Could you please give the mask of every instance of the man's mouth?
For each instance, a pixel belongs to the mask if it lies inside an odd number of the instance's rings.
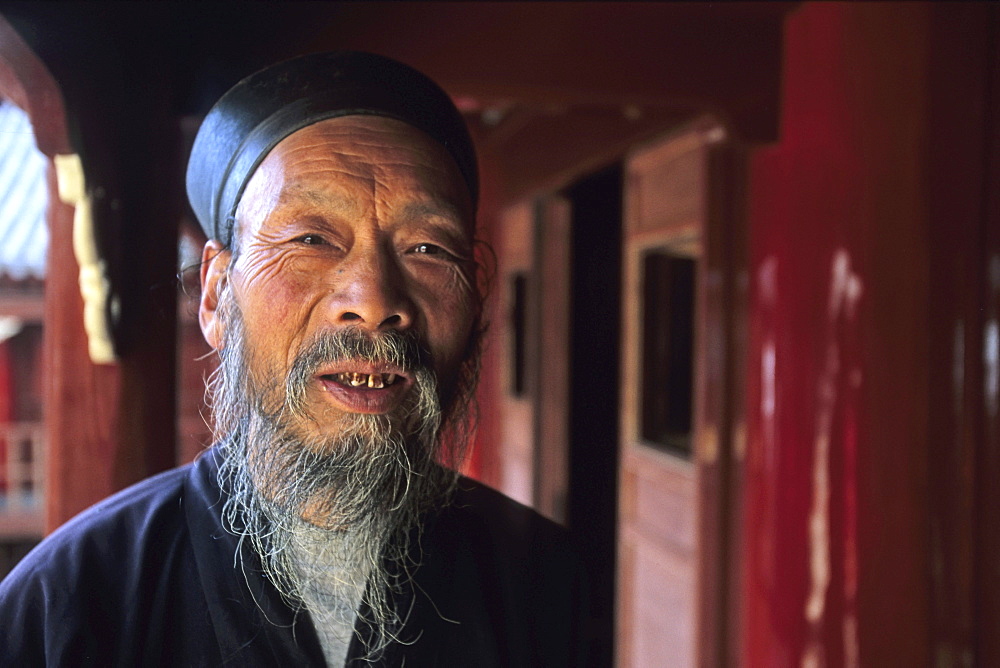
[[[392,385],[400,378],[397,374],[391,373],[377,373],[341,372],[324,376],[324,378],[330,378],[343,385],[350,387],[367,387],[373,389],[382,389]]]
[[[342,410],[359,413],[381,414],[386,413],[398,406],[413,384],[408,375],[395,368],[382,371],[369,367],[369,371],[344,371],[329,369],[329,373],[321,374],[316,378],[326,391],[326,395]]]

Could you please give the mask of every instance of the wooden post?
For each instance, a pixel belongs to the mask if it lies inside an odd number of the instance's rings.
[[[49,229],[44,336],[46,378],[45,418],[48,431],[46,525],[50,531],[84,508],[127,485],[169,466],[174,460],[174,377],[175,301],[174,272],[178,199],[177,136],[164,103],[169,83],[153,79],[143,68],[152,65],[156,56],[129,65],[124,79],[118,80],[99,66],[93,71],[75,68],[107,46],[93,45],[94,53],[81,54],[78,40],[63,43],[57,31],[34,36],[53,61],[46,64],[5,19],[0,16],[0,91],[29,113],[39,148],[48,158],[78,152],[68,139],[64,96],[49,69],[61,64],[63,81],[75,84],[76,95],[68,97],[80,130],[88,192],[93,194],[100,210],[95,217],[104,240],[100,247],[111,267],[121,305],[120,318],[115,321],[119,361],[99,365],[91,362],[84,330],[77,264],[72,245],[73,209],[60,201],[54,169],[49,169]],[[153,81],[143,95],[133,95],[128,79]],[[119,226],[107,226],[116,215],[125,221]]]
[[[806,3],[787,22],[782,136],[775,146],[757,150],[750,164],[750,335],[743,530],[741,663],[745,665],[994,665],[997,660],[998,589],[997,524],[997,311],[1000,276],[996,196],[997,132],[996,54],[997,10],[986,3],[958,5],[855,3]]]

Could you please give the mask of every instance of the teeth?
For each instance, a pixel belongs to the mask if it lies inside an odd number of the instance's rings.
[[[341,383],[355,387],[366,386],[373,389],[381,389],[393,384],[397,380],[398,376],[392,373],[384,374],[369,374],[354,372],[344,372],[336,374],[336,379]]]

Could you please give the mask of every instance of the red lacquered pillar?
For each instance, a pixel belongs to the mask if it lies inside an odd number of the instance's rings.
[[[751,666],[852,665],[858,655],[859,540],[860,522],[879,522],[877,516],[860,517],[858,459],[869,438],[861,409],[875,381],[864,353],[867,335],[880,330],[875,305],[884,286],[873,285],[871,247],[877,234],[871,225],[877,213],[867,195],[876,187],[870,181],[887,175],[890,164],[908,165],[893,176],[896,196],[892,218],[898,224],[917,225],[913,156],[894,156],[909,151],[911,137],[891,138],[867,125],[869,108],[887,101],[864,99],[852,68],[859,55],[850,51],[853,11],[837,6],[805,6],[787,23],[782,135],[778,145],[758,151],[750,164],[750,275],[751,279],[748,429],[744,509],[743,664]],[[869,456],[888,455],[894,447],[912,447],[922,429],[911,423]],[[918,303],[906,302],[895,316],[919,332],[925,318]],[[900,369],[910,369],[921,345],[919,333],[898,347]],[[919,268],[894,274],[899,292],[912,294]],[[926,410],[911,410],[918,398],[902,393],[900,412],[920,416]],[[900,470],[899,485],[906,487],[923,472]],[[914,544],[914,532],[901,526],[897,540]],[[872,161],[872,149],[888,153]],[[913,580],[900,570],[901,584]]]
[[[997,295],[987,289],[986,268],[998,260],[989,248],[988,175],[997,171],[988,154],[991,104],[984,23],[997,17],[983,7],[953,8],[950,14],[926,4],[806,3],[787,20],[781,136],[778,144],[758,150],[750,160],[750,333],[740,597],[740,661],[748,666],[955,665],[972,661],[974,640],[998,627],[979,595],[995,602],[995,579],[974,556],[974,536],[990,523],[977,515],[975,489],[989,489],[974,468],[975,461],[995,462],[995,443],[983,439],[983,387],[989,388],[990,322],[984,319]]]

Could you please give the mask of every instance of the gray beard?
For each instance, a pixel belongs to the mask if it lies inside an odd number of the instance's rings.
[[[411,537],[422,513],[445,504],[458,478],[455,471],[438,464],[442,415],[436,381],[415,341],[394,332],[373,340],[363,333],[349,330],[323,337],[304,346],[286,379],[267,369],[256,379],[240,311],[227,287],[218,305],[225,323],[226,341],[220,353],[220,366],[208,383],[216,438],[221,456],[218,481],[228,494],[222,512],[224,526],[258,554],[265,575],[293,608],[303,608],[303,553],[295,546],[322,539],[324,533],[333,538],[350,540],[357,570],[370,572],[364,591],[368,623],[374,631],[367,655],[374,658],[396,635],[406,621],[392,605],[392,594],[409,585],[420,551],[411,549]],[[344,359],[389,363],[406,369],[415,382],[401,406],[390,415],[345,414],[334,434],[307,435],[301,427],[312,419],[304,408],[305,392],[318,367]],[[456,454],[459,450],[452,444],[448,452]],[[454,428],[455,443],[461,434]]]

